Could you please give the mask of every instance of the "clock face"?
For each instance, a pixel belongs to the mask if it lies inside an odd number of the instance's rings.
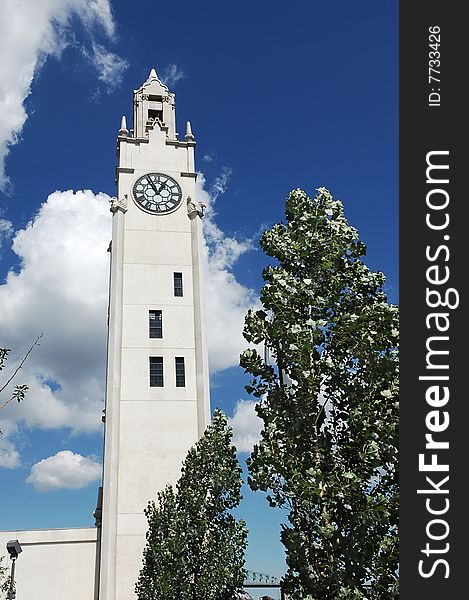
[[[165,214],[173,211],[180,205],[182,198],[182,192],[180,186],[173,178],[161,173],[149,173],[140,177],[135,183],[133,187],[133,196],[134,200],[139,207],[145,211],[154,214]]]

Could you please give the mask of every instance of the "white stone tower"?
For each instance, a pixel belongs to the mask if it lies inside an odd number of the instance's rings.
[[[100,600],[128,600],[135,597],[134,588],[141,566],[147,523],[143,512],[149,500],[168,483],[174,484],[179,477],[181,464],[188,450],[200,437],[210,419],[208,369],[203,313],[201,217],[204,209],[195,199],[194,137],[188,122],[184,139],[179,141],[175,123],[175,97],[152,70],[146,82],[134,94],[133,128],[129,133],[124,116],[118,136],[117,196],[112,205],[113,216],[110,296],[102,524],[99,576]]]

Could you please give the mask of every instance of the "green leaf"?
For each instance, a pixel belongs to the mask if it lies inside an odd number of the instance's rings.
[[[198,443],[188,451],[175,491],[170,485],[157,494],[156,500],[149,503],[145,512],[148,522],[147,544],[144,551],[143,564],[136,586],[138,600],[153,600],[158,597],[167,600],[228,600],[235,597],[237,591],[242,588],[245,576],[244,567],[244,557],[247,541],[247,530],[244,521],[235,519],[231,513],[241,499],[241,469],[236,458],[236,450],[231,442],[232,431],[221,411],[215,410],[211,423]]]
[[[316,600],[374,598],[384,600],[397,597],[397,551],[398,481],[397,477],[398,385],[398,364],[397,341],[399,308],[388,304],[382,287],[385,281],[383,273],[370,271],[362,260],[367,251],[356,230],[346,220],[343,204],[325,188],[319,188],[313,199],[300,189],[292,191],[286,200],[285,222],[275,225],[263,235],[259,243],[272,262],[263,272],[264,286],[261,292],[262,311],[269,319],[247,313],[244,336],[249,341],[269,348],[271,365],[267,366],[259,355],[243,353],[240,363],[252,377],[248,390],[255,397],[263,399],[256,410],[264,423],[260,439],[247,463],[251,489],[265,491],[269,505],[287,508],[288,525],[282,529],[281,539],[285,547],[288,570],[285,576],[285,591],[295,600],[311,597]]]

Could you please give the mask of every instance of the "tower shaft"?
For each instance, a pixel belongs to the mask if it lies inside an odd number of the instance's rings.
[[[210,418],[208,368],[203,309],[203,276],[202,207],[196,203],[195,143],[192,133],[180,142],[176,133],[174,96],[152,70],[148,79],[134,94],[134,127],[129,132],[124,118],[118,137],[117,197],[110,208],[113,213],[109,317],[102,522],[99,583],[100,600],[126,600],[135,597],[134,588],[141,567],[147,527],[144,509],[157,492],[178,479],[182,462],[188,450],[202,434]]]

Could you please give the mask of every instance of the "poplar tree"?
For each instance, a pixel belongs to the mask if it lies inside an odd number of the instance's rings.
[[[397,569],[398,551],[398,308],[388,303],[383,287],[385,280],[383,273],[370,271],[362,259],[366,250],[355,229],[349,225],[344,215],[343,204],[322,187],[312,200],[300,189],[291,192],[286,201],[286,222],[279,223],[263,234],[260,244],[273,263],[262,272],[265,284],[261,292],[262,310],[251,310],[246,317],[244,335],[247,341],[266,348],[265,356],[251,348],[242,353],[240,363],[253,378],[246,390],[259,400],[256,410],[264,425],[261,437],[248,462],[250,488],[267,492],[270,504],[288,509],[288,521],[281,530],[288,568],[284,581],[285,589],[293,598],[332,599],[385,599],[398,597]]]
[[[176,492],[170,485],[158,494],[156,501],[151,501],[146,510],[149,527],[142,569],[135,589],[139,600],[233,600],[237,591],[242,589],[245,576],[244,557],[247,541],[247,531],[244,521],[236,519],[230,512],[241,500],[241,469],[236,458],[236,450],[231,442],[232,432],[223,413],[216,409],[211,423],[198,443],[190,449],[183,465],[181,476],[176,485]]]

